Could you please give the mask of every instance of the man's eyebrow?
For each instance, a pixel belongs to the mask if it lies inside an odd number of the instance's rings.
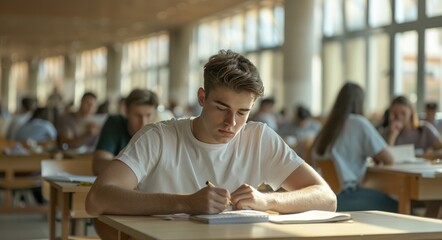
[[[218,100],[214,100],[215,103],[219,104],[228,108],[231,108],[229,105],[225,103]],[[246,108],[240,108],[239,111],[249,111],[252,109]]]

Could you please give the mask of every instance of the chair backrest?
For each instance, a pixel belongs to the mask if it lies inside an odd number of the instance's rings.
[[[57,160],[50,159],[41,161],[41,176],[43,177],[57,174],[63,172],[78,175],[82,175],[93,176],[92,167],[92,161],[78,160]],[[49,198],[49,183],[43,180],[42,187],[42,192],[43,196],[47,201]]]
[[[319,160],[315,161],[316,168],[320,169],[321,174],[324,179],[329,185],[332,190],[337,194],[341,191],[340,183],[338,174],[333,160],[329,159],[325,160]]]

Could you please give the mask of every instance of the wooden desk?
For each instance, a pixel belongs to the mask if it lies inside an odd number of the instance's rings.
[[[399,213],[407,214],[411,214],[411,200],[442,200],[442,174],[436,174],[436,169],[442,169],[442,165],[438,164],[396,164],[398,165],[384,166],[379,166],[369,167],[363,184],[364,187],[373,188],[381,191],[385,193],[397,196],[399,205]]]
[[[0,187],[4,194],[5,200],[4,205],[0,207],[0,213],[40,212],[47,212],[47,206],[41,205],[33,205],[21,207],[19,206],[14,206],[12,199],[12,191],[19,189],[28,189],[40,186],[41,184],[40,176],[29,174],[30,175],[17,176],[17,174],[24,173],[34,173],[38,174],[40,172],[41,168],[40,164],[43,159],[50,157],[50,154],[34,154],[27,156],[16,156],[0,155],[0,173],[4,174],[0,179]]]
[[[99,216],[100,220],[119,231],[119,239],[128,239],[129,237],[140,240],[149,239],[166,239],[170,240],[179,239],[250,239],[254,238],[267,239],[294,239],[298,240],[313,239],[339,240],[344,239],[348,240],[353,239],[362,240],[401,239],[405,240],[424,239],[442,239],[442,221],[433,219],[390,213],[375,211],[366,211],[362,212],[350,212],[354,221],[335,223],[297,224],[274,224],[269,222],[265,223],[241,224],[221,224],[213,225],[196,222],[188,220],[175,220],[169,221],[158,218],[152,217],[118,216]]]
[[[77,219],[92,218],[92,216],[88,215],[85,210],[85,201],[87,194],[90,189],[90,186],[80,186],[76,183],[65,182],[49,181],[50,185],[50,196],[49,221],[49,225],[50,239],[52,240],[56,239],[55,234],[55,223],[56,209],[58,208],[61,212],[61,240],[68,240],[69,230],[69,219]]]

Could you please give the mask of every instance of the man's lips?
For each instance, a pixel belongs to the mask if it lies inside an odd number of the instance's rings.
[[[223,134],[231,135],[235,133],[234,132],[226,130],[220,129],[219,131]]]

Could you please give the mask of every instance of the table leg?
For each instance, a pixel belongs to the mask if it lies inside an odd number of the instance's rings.
[[[57,192],[55,188],[51,186],[50,187],[50,197],[49,216],[49,239],[51,240],[55,240],[55,221],[56,215],[57,195],[56,197]]]
[[[403,177],[402,182],[403,183],[397,186],[400,187],[398,197],[398,212],[402,214],[405,214],[410,215],[411,213],[411,204],[410,191],[411,185],[410,187],[411,182],[409,177]]]
[[[61,228],[61,239],[64,240],[68,240],[69,228],[69,193],[63,193],[61,202],[60,207],[62,211]]]

